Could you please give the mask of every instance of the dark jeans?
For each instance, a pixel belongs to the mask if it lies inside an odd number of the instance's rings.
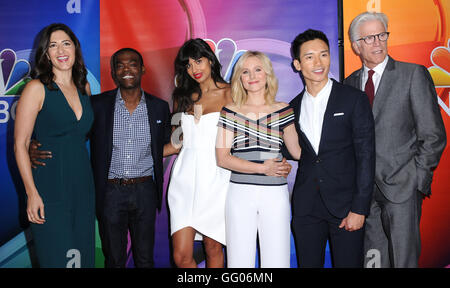
[[[322,268],[325,260],[325,252],[327,240],[330,239],[330,247],[333,267],[338,268],[363,268],[363,254],[364,226],[359,230],[350,232],[342,228],[338,228],[343,218],[338,218],[330,214],[319,194],[318,194],[315,200],[314,207],[311,213],[305,216],[294,216],[292,222],[292,229],[295,237],[297,259],[299,268]]]
[[[130,231],[131,245],[135,267],[142,268],[149,268],[154,266],[153,254],[154,242],[157,194],[156,187],[152,179],[145,182],[128,185],[124,185],[108,183],[105,197],[103,214],[101,218],[102,224],[102,243],[105,254],[105,267],[110,268],[124,268],[127,260],[127,236],[128,230]]]

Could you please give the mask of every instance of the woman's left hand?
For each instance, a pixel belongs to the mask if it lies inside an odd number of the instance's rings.
[[[45,218],[44,205],[42,199],[39,195],[38,193],[34,193],[28,196],[27,205],[27,210],[28,220],[33,223],[38,224],[44,224],[45,222]]]

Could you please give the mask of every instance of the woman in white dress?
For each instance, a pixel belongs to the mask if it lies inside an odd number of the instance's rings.
[[[222,107],[231,102],[230,87],[220,75],[221,66],[214,53],[206,42],[201,39],[191,39],[181,47],[175,60],[176,87],[173,93],[173,106],[174,117],[171,121],[182,125],[173,131],[173,138],[177,138],[182,133],[182,148],[173,166],[168,191],[168,197],[174,262],[179,268],[197,267],[193,257],[194,240],[203,240],[206,256],[207,268],[224,267],[223,245],[225,245],[225,199],[231,172],[216,165],[215,152],[215,142],[217,130],[217,124]],[[175,148],[170,144],[171,148],[166,149],[165,155],[170,154],[170,150]]]

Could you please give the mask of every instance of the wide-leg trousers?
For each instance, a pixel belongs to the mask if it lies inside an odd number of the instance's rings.
[[[257,243],[257,235],[259,239],[260,257],[260,266],[263,268],[273,267],[278,268],[290,268],[290,206],[288,185],[276,186],[267,186],[253,185],[230,183],[226,203],[226,232],[227,254],[227,264],[228,268],[251,268],[255,267],[255,262]]]
[[[417,268],[421,250],[420,226],[420,222],[422,210],[423,194],[417,191],[407,200],[401,203],[393,203],[386,198],[375,184],[370,213],[366,221],[366,230],[364,243],[365,257],[365,262],[364,267],[369,268],[375,267],[386,268]]]

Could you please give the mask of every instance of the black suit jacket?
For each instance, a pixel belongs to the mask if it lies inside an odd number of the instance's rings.
[[[311,212],[316,195],[320,193],[328,210],[336,217],[343,218],[347,216],[349,211],[359,214],[368,215],[374,183],[375,155],[374,121],[367,95],[359,90],[332,80],[333,84],[331,92],[324,116],[322,131],[318,154],[316,154],[305,134],[300,130],[299,121],[302,99],[304,94],[304,90],[290,102],[295,112],[295,123],[298,134],[302,152],[298,167],[292,200],[293,206],[293,215],[298,216],[304,216]]]
[[[94,113],[94,122],[90,134],[91,163],[93,170],[96,193],[96,207],[97,217],[102,215],[105,192],[112,155],[113,131],[115,100],[118,89],[114,89],[91,97],[91,102]],[[151,148],[154,165],[154,179],[157,187],[158,195],[158,201],[157,206],[159,210],[161,206],[163,185],[163,146],[170,141],[171,128],[170,125],[170,112],[168,103],[154,96],[144,92],[146,100],[151,137]]]

